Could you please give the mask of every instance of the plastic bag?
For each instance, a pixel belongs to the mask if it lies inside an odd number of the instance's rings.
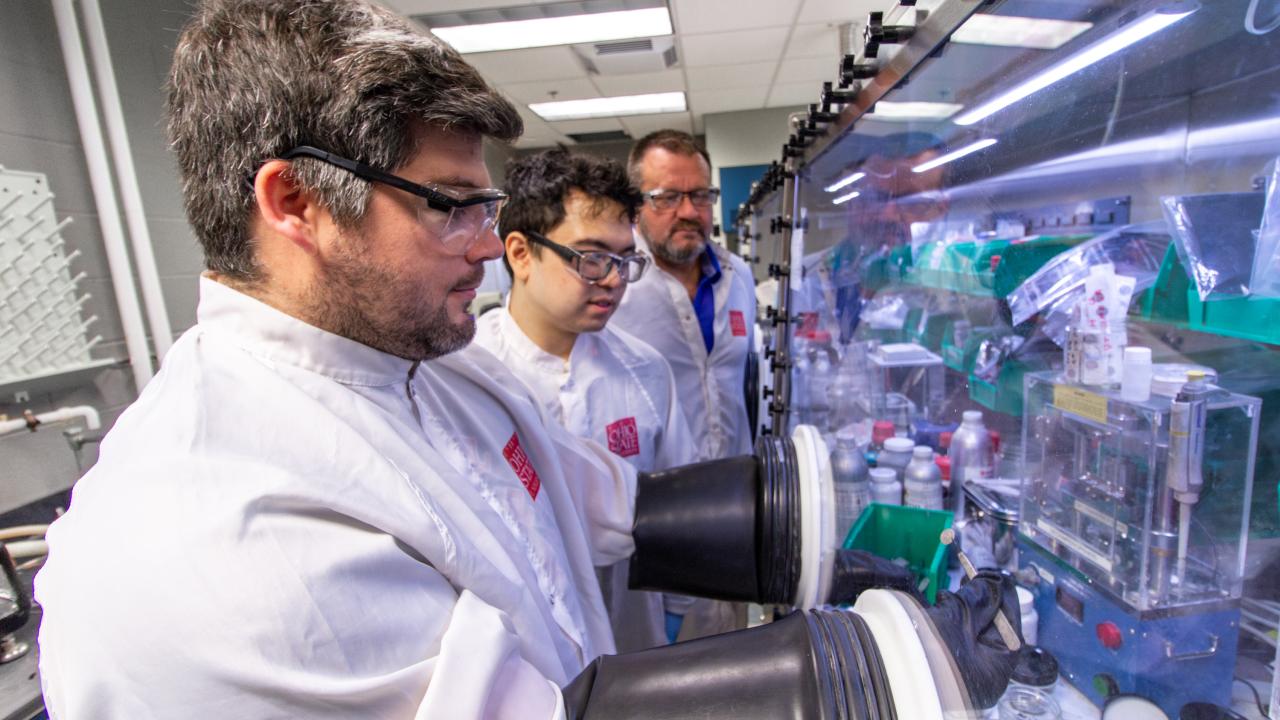
[[[1254,231],[1258,229],[1263,214],[1264,192],[1220,193],[1162,197],[1161,202],[1179,257],[1202,301],[1212,294],[1241,296],[1248,294],[1256,244]]]
[[[1163,221],[1127,226],[1092,239],[1054,257],[1007,296],[1014,326],[1022,324],[1040,312],[1043,318],[1041,331],[1058,345],[1063,346],[1073,310],[1085,294],[1085,283],[1092,267],[1108,263],[1113,265],[1115,273],[1135,279],[1134,296],[1154,284],[1170,240]]]
[[[1252,294],[1265,297],[1280,298],[1280,158],[1273,162],[1268,179],[1263,218],[1257,241],[1249,286]]]

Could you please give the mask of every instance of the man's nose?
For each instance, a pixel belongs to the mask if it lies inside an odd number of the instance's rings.
[[[499,258],[505,253],[505,247],[497,232],[496,227],[491,227],[482,231],[480,235],[468,250],[467,259],[473,263],[478,263]]]
[[[702,216],[702,209],[693,204],[692,197],[686,194],[682,195],[677,206],[677,217],[684,219],[700,220]]]

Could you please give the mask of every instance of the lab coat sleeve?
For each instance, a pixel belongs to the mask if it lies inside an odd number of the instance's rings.
[[[605,567],[629,558],[634,553],[633,531],[637,474],[634,467],[593,441],[573,436],[556,423],[548,423],[547,428],[559,454],[562,472],[571,495],[580,511],[579,518],[590,544],[593,565]]]
[[[50,557],[35,586],[45,612],[40,635],[42,684],[54,719],[307,717],[320,720],[359,717],[398,718],[561,718],[565,715],[557,686],[521,657],[518,639],[506,615],[468,590],[459,591],[424,558],[390,535],[315,501],[306,491],[313,478],[282,478],[279,470],[243,461],[208,462],[196,467],[187,459],[116,464],[114,472],[91,473],[77,485],[70,511],[49,530]],[[263,492],[237,494],[249,482],[262,486]]]

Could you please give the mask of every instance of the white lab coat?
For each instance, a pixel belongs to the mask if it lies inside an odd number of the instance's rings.
[[[572,437],[547,421],[494,357],[478,347],[418,366],[310,326],[222,285],[203,278],[197,324],[175,344],[162,369],[101,445],[100,461],[75,487],[71,508],[49,531],[50,559],[35,581],[43,611],[40,666],[47,702],[54,718],[550,718],[564,716],[559,687],[614,644],[593,568],[630,556],[635,471],[601,448]]]
[[[502,361],[526,386],[548,416],[557,420],[574,436],[592,439],[644,473],[693,463],[694,449],[669,366],[654,349],[625,333],[611,328],[579,335],[567,361],[541,350],[521,329],[504,306],[480,317],[475,341]],[[633,591],[628,588],[629,560],[601,569],[601,581],[619,652],[628,652],[666,644],[663,596],[659,593]],[[683,615],[693,602],[689,597],[670,596],[664,608]]]
[[[682,407],[691,432],[698,462],[753,453],[750,424],[745,405],[745,377],[748,352],[752,352],[756,313],[753,275],[744,261],[713,242],[708,245],[720,263],[722,277],[713,287],[714,310],[713,348],[708,354],[689,293],[679,280],[656,266],[629,287],[610,324],[650,344],[671,365]],[[745,627],[746,608],[742,604],[700,600],[687,612],[679,639],[686,640]],[[638,249],[653,254],[638,228],[634,233]]]
[[[631,284],[610,323],[654,347],[671,366],[700,461],[752,453],[751,431],[744,399],[744,385],[747,355],[751,351],[756,315],[753,277],[745,261],[716,244],[708,243],[721,265],[722,277],[714,286],[714,345],[708,355],[689,293],[679,280],[656,266],[637,282]],[[638,248],[652,254],[639,230],[635,234]]]

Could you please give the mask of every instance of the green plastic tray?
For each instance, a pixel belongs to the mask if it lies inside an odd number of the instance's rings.
[[[863,550],[888,559],[904,558],[919,580],[928,578],[929,582],[923,592],[930,603],[936,602],[937,591],[947,585],[947,548],[940,541],[941,532],[952,526],[954,515],[950,512],[872,503],[862,513],[851,529],[843,548]]]

